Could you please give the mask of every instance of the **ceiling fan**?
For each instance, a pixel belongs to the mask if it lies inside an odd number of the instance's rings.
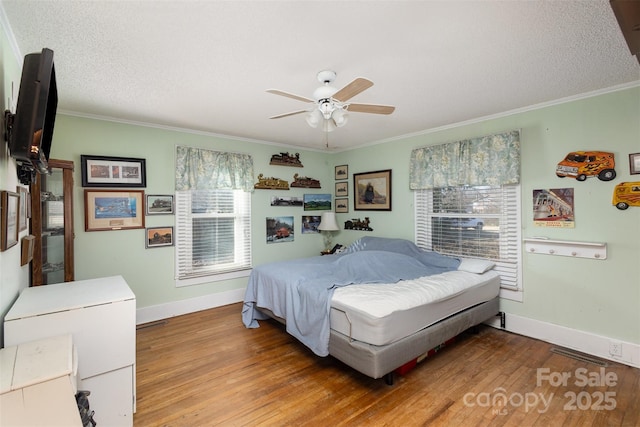
[[[274,89],[267,90],[267,92],[312,104],[309,108],[273,116],[269,119],[276,119],[304,113],[307,113],[306,121],[311,127],[315,128],[321,125],[323,131],[329,132],[345,125],[348,117],[347,112],[382,114],[389,115],[395,110],[395,106],[354,103],[347,102],[352,98],[372,86],[373,82],[365,78],[360,77],[355,79],[340,90],[330,85],[336,79],[336,72],[329,70],[324,70],[317,74],[318,81],[323,84],[313,92],[313,99]]]

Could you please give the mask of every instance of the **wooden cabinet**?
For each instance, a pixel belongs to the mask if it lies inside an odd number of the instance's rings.
[[[32,203],[31,224],[31,233],[35,236],[32,267],[31,285],[35,286],[73,281],[74,277],[73,184],[73,177],[74,163],[70,161],[50,159],[49,166],[51,171],[49,175],[37,174],[31,185],[31,199]]]

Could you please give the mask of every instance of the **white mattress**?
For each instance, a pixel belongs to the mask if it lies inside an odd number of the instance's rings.
[[[500,280],[499,276],[494,270],[481,274],[471,273],[463,271],[454,271],[391,284],[357,284],[335,289],[331,304],[330,323],[332,329],[356,340],[375,345],[386,345],[418,331],[451,315],[480,303],[493,299],[499,294]]]

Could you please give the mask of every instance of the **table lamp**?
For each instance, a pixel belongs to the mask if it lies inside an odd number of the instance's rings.
[[[339,230],[339,227],[336,221],[336,217],[334,212],[324,212],[321,217],[321,221],[318,230],[323,234],[325,249],[326,247],[328,251],[332,249],[332,244],[333,232]]]

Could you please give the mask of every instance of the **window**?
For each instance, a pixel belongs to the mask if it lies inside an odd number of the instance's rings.
[[[496,263],[496,270],[501,275],[502,297],[521,300],[521,281],[520,262],[521,258],[520,243],[520,184],[496,186],[464,186],[416,190],[415,195],[416,225],[416,244],[422,248],[454,256],[490,259]]]
[[[175,173],[176,191],[176,287],[248,276],[251,268],[251,192],[253,188],[253,160],[249,154],[216,151],[184,146],[176,146],[176,169]]]
[[[176,191],[176,256],[177,286],[183,286],[210,281],[221,280],[248,275],[251,267],[251,238],[250,234],[251,218],[251,193],[241,190],[220,189],[210,190]]]

